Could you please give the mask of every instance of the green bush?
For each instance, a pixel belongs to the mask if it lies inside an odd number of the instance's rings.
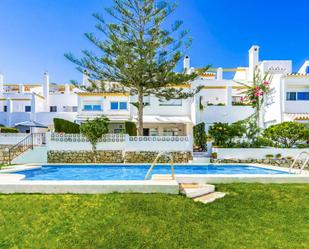
[[[5,127],[0,127],[0,133],[19,133],[19,130],[17,128]]]
[[[303,124],[298,123],[294,122],[284,122],[279,124],[270,126],[270,127],[264,130],[263,135],[267,138],[278,144],[278,145],[286,148],[297,147],[305,147],[306,142],[308,145],[309,135],[309,129]]]
[[[241,145],[241,143],[235,142],[235,140],[241,138],[245,132],[245,128],[241,122],[237,122],[232,124],[222,123],[218,122],[220,123],[214,123],[209,129],[209,133],[214,140],[214,144],[217,146],[222,147],[237,147],[237,145]]]
[[[76,134],[80,133],[80,125],[74,123],[67,120],[56,118],[55,117],[53,121],[54,123],[55,132],[62,132],[72,134]]]
[[[129,135],[130,136],[137,136],[137,128],[135,123],[134,122],[126,121],[125,124],[125,133]]]
[[[193,127],[193,131],[194,145],[203,150],[207,149],[206,148],[207,136],[205,130],[205,123],[199,123]]]

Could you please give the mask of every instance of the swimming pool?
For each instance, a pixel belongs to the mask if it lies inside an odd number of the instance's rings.
[[[24,180],[55,180],[59,181],[72,180],[144,180],[146,174],[150,166],[148,165],[44,165],[40,168],[36,168],[36,169],[13,172],[12,173],[25,175]],[[210,165],[175,165],[175,174],[178,175],[235,175],[241,174],[250,175],[277,175],[288,174],[287,172],[283,171],[245,165]],[[171,174],[170,165],[156,165],[151,174]]]

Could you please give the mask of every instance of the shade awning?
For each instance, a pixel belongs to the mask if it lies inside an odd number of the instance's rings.
[[[187,123],[192,123],[191,119],[189,117],[177,116],[152,116],[148,115],[143,117],[143,122],[146,123],[182,123],[180,124]],[[136,122],[137,122],[137,118],[135,115],[134,120]]]
[[[14,124],[16,125],[14,126],[19,126],[28,127],[32,128],[30,127],[37,128],[48,128],[48,127],[42,124],[32,120],[28,121],[26,121]]]
[[[309,113],[285,113],[294,120],[309,120]]]

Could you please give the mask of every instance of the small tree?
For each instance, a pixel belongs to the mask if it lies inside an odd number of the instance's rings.
[[[270,126],[270,127],[264,130],[263,135],[267,138],[268,138],[277,143],[281,146],[288,148],[301,145],[307,143],[309,139],[309,129],[303,124],[298,123],[294,122],[284,122],[279,124]]]
[[[200,148],[204,151],[205,150],[205,146],[207,141],[207,136],[205,130],[205,123],[203,122],[198,124],[193,127],[193,131],[194,145]]]
[[[96,153],[96,146],[99,140],[104,134],[108,133],[108,118],[104,117],[100,117],[93,120],[88,120],[84,123],[82,124],[80,128],[81,132],[89,141],[91,143],[93,152]]]
[[[68,59],[77,65],[77,69],[88,76],[91,86],[83,88],[88,91],[107,92],[105,91],[127,92],[132,96],[137,96],[137,101],[133,105],[138,109],[138,135],[143,136],[143,119],[144,97],[152,94],[163,100],[178,99],[183,99],[191,97],[199,91],[202,87],[197,87],[193,89],[182,87],[197,77],[199,73],[205,72],[209,67],[204,68],[192,73],[187,72],[179,73],[175,72],[175,68],[184,55],[191,43],[191,39],[188,35],[188,30],[181,30],[182,21],[175,21],[169,29],[164,24],[165,20],[176,10],[176,4],[169,1],[143,0],[114,0],[114,4],[111,8],[107,8],[106,11],[113,19],[115,23],[106,23],[101,14],[93,14],[98,22],[96,27],[100,36],[90,33],[85,33],[86,37],[97,49],[98,54],[85,50],[83,52],[84,58],[79,59],[70,54],[65,55]]]

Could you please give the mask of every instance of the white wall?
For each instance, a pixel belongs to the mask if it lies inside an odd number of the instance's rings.
[[[218,159],[265,159],[265,155],[271,154],[275,156],[276,154],[280,154],[283,156],[281,157],[286,157],[290,156],[291,157],[296,158],[297,155],[303,151],[307,151],[309,154],[309,149],[295,149],[275,148],[214,148],[214,152],[218,152]]]
[[[22,133],[0,133],[0,145],[14,145],[21,141],[23,139],[30,134]]]
[[[230,123],[234,123],[234,122],[248,118],[249,116],[253,114],[254,110],[252,107],[248,106],[208,106],[203,109],[203,111],[200,111],[199,115],[199,119],[197,123],[204,122],[205,122],[207,128],[215,122]]]

